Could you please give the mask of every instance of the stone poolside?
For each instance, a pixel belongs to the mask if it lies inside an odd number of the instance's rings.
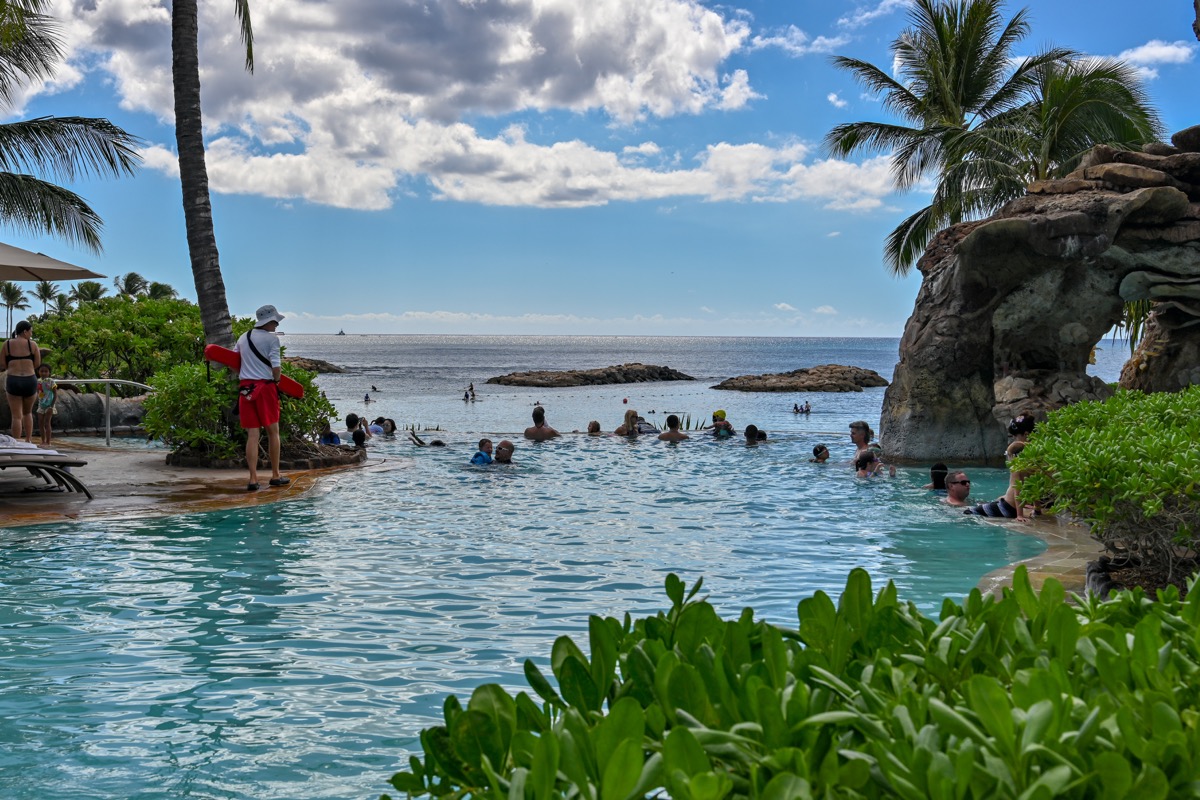
[[[242,470],[219,470],[166,466],[164,451],[148,451],[98,446],[61,438],[52,445],[59,452],[88,461],[88,465],[73,471],[95,495],[91,501],[81,494],[54,492],[22,492],[20,475],[0,473],[0,528],[92,519],[124,519],[151,516],[167,516],[263,504],[295,499],[323,490],[351,470],[392,469],[392,464],[374,459],[352,466],[285,472],[291,479],[289,486],[272,488],[262,481],[263,488],[255,493],[246,491],[246,473]],[[1026,565],[1035,589],[1051,577],[1058,579],[1069,592],[1084,593],[1086,563],[1097,559],[1102,549],[1084,528],[1050,519],[1039,519],[1028,524],[995,522],[1043,539],[1048,547],[1042,554],[1019,563]],[[1010,583],[1015,563],[986,575],[978,585],[983,592],[998,592]],[[38,482],[32,478],[23,485],[36,486]]]

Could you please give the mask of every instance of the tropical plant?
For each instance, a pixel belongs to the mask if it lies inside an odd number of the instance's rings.
[[[46,314],[62,315],[68,313],[72,310],[72,298],[67,294],[61,292],[51,299]]]
[[[103,298],[107,293],[107,289],[97,281],[88,281],[79,281],[71,290],[70,298],[77,306],[82,307],[84,304],[96,302]]]
[[[36,284],[33,294],[35,298],[43,302],[43,314],[48,313],[48,305],[50,301],[56,298],[59,293],[59,287],[52,282],[43,280]]]
[[[1092,145],[1104,143],[1128,147],[1156,138],[1162,128],[1133,71],[1122,63],[1086,58],[1060,47],[1018,60],[1014,49],[1031,31],[1024,8],[1005,23],[1002,17],[1003,0],[913,0],[908,26],[890,45],[898,78],[867,62],[839,56],[832,63],[848,71],[870,91],[884,94],[883,107],[903,119],[903,123],[855,122],[838,125],[825,136],[825,147],[840,158],[862,150],[891,151],[893,159],[893,179],[898,190],[908,190],[930,177],[937,182],[930,203],[903,221],[887,238],[884,254],[889,269],[905,275],[936,233],[949,225],[988,214],[1021,194],[1031,180],[1066,174]]]
[[[71,181],[79,177],[132,175],[140,159],[136,151],[141,141],[105,119],[78,117],[43,117],[0,124],[0,220],[17,229],[37,234],[48,233],[99,251],[102,220],[81,196],[34,174],[49,174],[53,179]],[[50,4],[45,0],[4,0],[0,7],[0,103],[11,103],[24,83],[50,79],[62,56],[61,41],[56,24],[43,11]]]
[[[191,265],[206,338],[209,343],[231,346],[234,339],[214,230],[203,139],[198,48],[198,23],[197,0],[175,0],[171,6],[172,32],[172,77],[174,93],[175,126],[185,222]],[[241,39],[246,47],[245,69],[253,73],[253,34],[248,0],[234,0],[235,14],[239,22]]]
[[[151,281],[146,290],[146,296],[152,299],[173,299],[178,297],[178,292],[171,285],[161,282]]]
[[[137,297],[147,293],[149,282],[137,272],[130,272],[113,278],[113,284],[120,296],[129,297]]]
[[[1123,390],[1103,402],[1082,402],[1054,411],[1036,429],[1012,469],[1027,475],[1019,488],[1022,498],[1044,498],[1055,511],[1068,513],[1091,526],[1092,532],[1110,551],[1139,560],[1143,566],[1169,577],[1180,574],[1179,567],[1200,555],[1200,447],[1200,385],[1179,392],[1146,394]]]
[[[238,460],[244,456],[246,434],[230,411],[238,399],[237,382],[224,372],[210,369],[199,363],[182,363],[157,374],[150,380],[156,391],[145,400],[146,413],[143,424],[150,435],[161,439],[176,452],[218,460]],[[298,381],[306,389],[302,398],[281,397],[280,435],[284,442],[312,444],[316,441],[323,423],[336,416],[336,410],[314,383],[314,374],[285,362],[281,372]],[[264,436],[262,443],[265,449],[267,442]]]
[[[638,620],[591,616],[585,649],[565,635],[555,640],[547,661],[557,686],[529,659],[524,670],[530,689],[513,696],[495,683],[476,687],[465,707],[453,694],[443,704],[443,723],[420,732],[421,753],[390,780],[396,790],[414,796],[522,799],[671,797],[689,800],[868,798],[992,800],[1195,796],[1200,764],[1200,639],[1200,590],[1183,601],[1173,586],[1152,603],[1139,591],[1122,593],[1111,603],[1085,597],[1068,604],[1061,583],[1048,579],[1038,594],[1022,565],[1000,599],[974,589],[961,605],[946,599],[936,620],[900,601],[891,582],[874,595],[868,573],[852,570],[837,605],[823,591],[799,602],[796,630],[755,621],[752,608],[727,621],[672,573],[665,579],[671,610]]]
[[[143,297],[131,301],[127,298],[107,297],[83,305],[69,314],[47,316],[38,325],[38,340],[52,351],[51,359],[57,374],[83,378],[104,377],[147,383],[152,375],[180,363],[200,363],[204,341],[199,309],[189,302],[174,299],[158,300]],[[248,319],[240,322],[243,330],[251,326]]]
[[[13,328],[13,310],[24,310],[29,308],[26,295],[14,281],[1,281],[0,286],[0,301],[5,305],[7,314],[5,331],[7,335]]]

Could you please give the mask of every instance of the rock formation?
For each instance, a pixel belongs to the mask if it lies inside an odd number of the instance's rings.
[[[881,440],[888,454],[897,459],[1000,462],[1006,441],[1003,424],[1020,412],[1038,415],[1071,402],[1108,397],[1112,389],[1085,372],[1093,345],[1121,318],[1124,301],[1154,300],[1154,321],[1135,367],[1140,388],[1177,390],[1200,378],[1200,131],[1200,126],[1176,133],[1171,145],[1153,144],[1140,151],[1120,151],[1104,146],[1092,148],[1076,171],[1063,179],[1035,182],[1025,194],[986,220],[953,226],[936,236],[917,266],[925,278],[900,344],[900,360],[885,396],[881,422]]]
[[[695,380],[692,377],[668,367],[632,363],[603,368],[586,370],[545,371],[518,372],[487,379],[487,384],[547,388],[666,381],[676,381]]]
[[[74,432],[81,433],[98,432],[102,434],[105,428],[104,392],[81,393],[65,386],[60,386],[55,406],[58,412],[54,415],[53,430],[57,433]],[[129,432],[140,428],[144,413],[143,404],[144,396],[124,398],[114,396],[109,399],[108,412],[111,430],[118,432]],[[11,425],[11,417],[7,402],[0,405],[0,431],[7,433]],[[37,438],[38,422],[35,414],[35,441]]]
[[[312,358],[284,356],[283,361],[308,371],[320,374],[333,373],[345,373],[347,370],[324,360]]]
[[[873,370],[856,367],[831,364],[799,369],[785,373],[740,376],[728,379],[711,388],[751,392],[861,392],[864,387],[884,387],[889,383]]]

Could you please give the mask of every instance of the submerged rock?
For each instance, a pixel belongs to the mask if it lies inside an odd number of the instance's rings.
[[[851,366],[830,364],[800,369],[785,373],[740,376],[727,379],[712,388],[717,389],[753,392],[861,392],[864,387],[885,387],[889,382],[872,370]]]
[[[688,381],[694,378],[669,367],[630,363],[602,368],[585,370],[544,371],[517,372],[487,379],[487,384],[547,388],[666,381]]]

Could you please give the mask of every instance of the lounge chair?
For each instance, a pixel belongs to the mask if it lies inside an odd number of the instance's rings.
[[[16,453],[10,452],[0,453],[0,471],[14,467],[24,469],[33,476],[40,479],[48,486],[55,486],[64,491],[82,493],[92,500],[93,495],[83,482],[69,471],[69,468],[85,466],[88,462],[56,453],[32,449]]]

